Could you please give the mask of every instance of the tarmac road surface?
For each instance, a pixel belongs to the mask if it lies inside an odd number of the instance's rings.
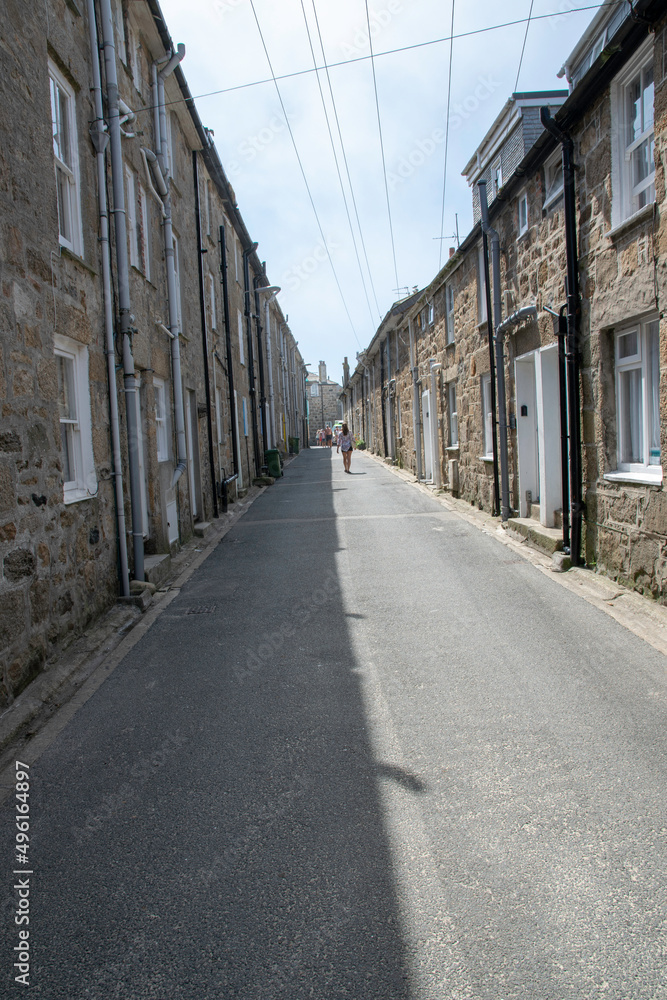
[[[667,777],[667,658],[503,545],[358,451],[348,477],[335,450],[311,449],[289,465],[284,478],[264,491],[30,770],[29,868],[18,860],[15,798],[0,812],[2,997],[20,996],[14,956],[29,953],[30,995],[51,1000],[332,1000],[659,1000],[667,997],[666,795]]]

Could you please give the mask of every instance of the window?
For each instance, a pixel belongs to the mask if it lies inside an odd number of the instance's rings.
[[[137,201],[135,181],[135,175],[132,169],[126,165],[125,167],[126,187],[126,214],[127,228],[129,243],[129,249],[130,265],[139,268],[139,239],[137,221]]]
[[[176,296],[176,308],[179,331],[183,331],[181,300],[181,289],[180,266],[179,243],[178,238],[174,233],[173,237],[174,259],[175,282]]]
[[[53,63],[49,62],[50,92],[53,148],[55,167],[59,236],[59,243],[81,256],[83,247],[80,207],[80,189],[78,159],[76,140],[76,123],[74,91],[57,69]]]
[[[90,396],[88,376],[88,352],[86,347],[55,333],[54,339],[57,374],[59,414],[64,488],[64,502],[68,503],[88,498],[96,494],[97,486],[92,447]]]
[[[155,377],[153,381],[154,389],[155,414],[157,455],[157,462],[163,462],[169,460],[169,445],[167,421],[166,385],[164,380]]]
[[[544,168],[544,192],[545,194],[543,206],[546,209],[556,201],[562,195],[564,187],[563,174],[562,153],[559,147],[554,153],[545,163]]]
[[[209,298],[211,323],[211,330],[216,331],[217,327],[217,315],[215,297],[215,285],[214,280],[211,274],[207,274],[207,281]]]
[[[481,391],[482,405],[483,427],[483,458],[493,457],[493,412],[491,404],[491,378],[490,374],[481,375]]]
[[[427,307],[427,312],[428,324],[429,326],[433,325],[434,321],[434,306],[433,302],[430,302]]]
[[[142,48],[132,29],[128,29],[128,41],[130,52],[130,68],[134,85],[139,94],[143,94],[143,89]]]
[[[244,344],[243,325],[243,315],[240,310],[237,310],[238,324],[239,348],[240,364],[245,366]]]
[[[617,459],[619,472],[635,474],[642,478],[661,482],[662,476],[660,444],[659,379],[659,319],[654,319],[617,332],[615,338],[616,403],[617,419]]]
[[[216,422],[217,440],[220,445],[223,441],[222,434],[222,396],[220,388],[216,387],[215,392]]]
[[[458,420],[457,411],[456,388],[456,384],[452,382],[447,384],[447,398],[449,413],[449,424],[448,447],[458,447]]]
[[[167,155],[166,160],[167,172],[170,177],[175,180],[176,176],[175,149],[175,144],[174,129],[172,121],[172,114],[167,112],[165,119],[166,123]]]
[[[205,230],[207,235],[211,236],[211,197],[210,182],[209,178],[205,178],[204,185],[204,203],[205,225]]]
[[[451,345],[454,341],[454,293],[453,286],[448,284],[445,288],[446,325],[446,343]]]
[[[653,49],[651,40],[643,47],[631,64],[616,79],[612,88],[612,121],[615,114],[620,126],[613,135],[612,200],[613,225],[618,225],[626,219],[655,201],[654,115]]]
[[[479,245],[478,252],[477,288],[478,322],[481,324],[487,321],[487,303],[485,285],[485,273],[483,244]]]
[[[127,53],[126,48],[124,19],[121,0],[113,0],[112,9],[116,46],[118,54],[123,63],[127,66]]]
[[[240,283],[239,253],[239,248],[238,241],[235,234],[233,235],[234,247],[235,276],[236,281]]]
[[[496,198],[503,184],[502,167],[501,159],[499,156],[491,166],[491,182],[492,200]]]
[[[149,251],[150,241],[150,214],[149,203],[145,189],[143,185],[139,182],[138,187],[139,198],[138,199],[138,227],[140,267],[147,280],[150,280],[150,255]]]
[[[523,193],[519,199],[518,206],[518,226],[519,238],[528,231],[528,203],[527,194]]]
[[[145,455],[144,408],[142,398],[143,392],[140,377],[137,374],[135,397],[137,429],[137,445],[138,457],[141,515],[141,528],[144,538],[148,535],[149,516],[148,505],[147,473]]]

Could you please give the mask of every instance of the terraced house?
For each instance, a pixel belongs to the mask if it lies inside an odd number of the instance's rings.
[[[667,598],[667,501],[662,473],[667,444],[667,320],[663,315],[667,292],[665,154],[667,146],[667,49],[664,5],[649,2],[603,6],[562,66],[568,89],[512,95],[464,169],[472,193],[474,226],[429,286],[392,308],[343,389],[346,417],[357,431],[363,426],[373,450],[430,482],[490,512],[542,544],[567,548],[574,563],[583,561],[664,602]]]
[[[130,581],[159,576],[173,551],[218,512],[221,482],[228,480],[232,498],[247,489],[263,467],[266,448],[287,449],[287,438],[304,426],[304,364],[243,218],[208,131],[200,120],[181,67],[185,48],[173,44],[156,0],[48,0],[38,9],[10,0],[4,7],[1,130],[0,321],[2,428],[0,435],[0,704],[12,698],[42,666],[49,654],[119,597],[130,593]]]

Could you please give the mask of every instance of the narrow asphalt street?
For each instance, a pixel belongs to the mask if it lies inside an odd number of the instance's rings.
[[[502,545],[368,457],[355,452],[349,476],[335,450],[312,449],[290,464],[284,477],[261,495],[31,769],[30,994],[50,1000],[451,1000],[656,1000],[667,997],[667,808],[667,660],[659,652]],[[14,924],[14,799],[2,806],[2,997],[19,995],[11,964],[18,929]]]

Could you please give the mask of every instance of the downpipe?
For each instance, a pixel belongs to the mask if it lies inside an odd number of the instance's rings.
[[[110,0],[100,0],[108,110],[108,122],[111,156],[113,201],[118,287],[118,295],[126,409],[129,461],[134,567],[134,578],[143,582],[145,576],[139,455],[139,440],[137,382],[131,345],[132,327],[127,246],[126,214],[119,109],[119,99],[114,32]]]
[[[478,182],[480,197],[482,228],[487,236],[491,238],[491,250],[493,277],[493,318],[489,315],[486,320],[494,330],[499,440],[500,473],[501,481],[501,521],[506,522],[510,517],[508,445],[507,436],[508,429],[504,362],[503,339],[500,330],[502,319],[500,284],[500,243],[497,231],[490,226],[486,190],[486,181]]]
[[[163,231],[168,294],[169,328],[171,335],[171,351],[175,425],[177,452],[177,462],[172,479],[171,488],[176,485],[187,467],[187,456],[180,349],[180,321],[178,315],[171,198],[169,187],[168,152],[164,81],[185,56],[185,45],[179,44],[176,52],[171,55],[163,69],[158,70],[158,64],[152,64],[156,133],[157,157],[146,154],[156,180],[156,185],[164,206]]]
[[[95,120],[90,130],[96,158],[100,226],[99,239],[101,247],[105,337],[105,349],[108,373],[111,440],[120,569],[120,583],[123,597],[130,597],[129,573],[123,489],[122,463],[115,363],[115,351],[113,309],[113,299],[111,287],[111,253],[109,237],[109,219],[106,184],[105,153],[109,139],[104,122],[101,83],[101,75],[95,4],[93,0],[87,0],[93,79],[93,97],[95,112]]]
[[[208,443],[209,462],[212,494],[213,516],[217,519],[219,515],[215,473],[215,466],[213,444],[209,359],[209,352],[204,283],[204,267],[203,262],[206,251],[202,246],[201,213],[199,185],[198,153],[193,149],[192,157],[195,204],[195,213],[198,259],[198,272],[203,355]]]
[[[566,300],[567,348],[566,356],[567,378],[570,474],[571,546],[571,565],[581,565],[582,522],[585,506],[582,496],[582,478],[579,364],[579,292],[576,223],[576,203],[573,154],[574,146],[571,135],[560,128],[552,118],[548,107],[542,107],[540,113],[543,126],[561,144],[563,169],[566,258],[567,262]]]
[[[417,468],[416,475],[418,481],[422,480],[421,432],[419,390],[419,371],[415,363],[415,347],[412,320],[408,320],[411,371],[413,382],[413,421],[416,463]]]

